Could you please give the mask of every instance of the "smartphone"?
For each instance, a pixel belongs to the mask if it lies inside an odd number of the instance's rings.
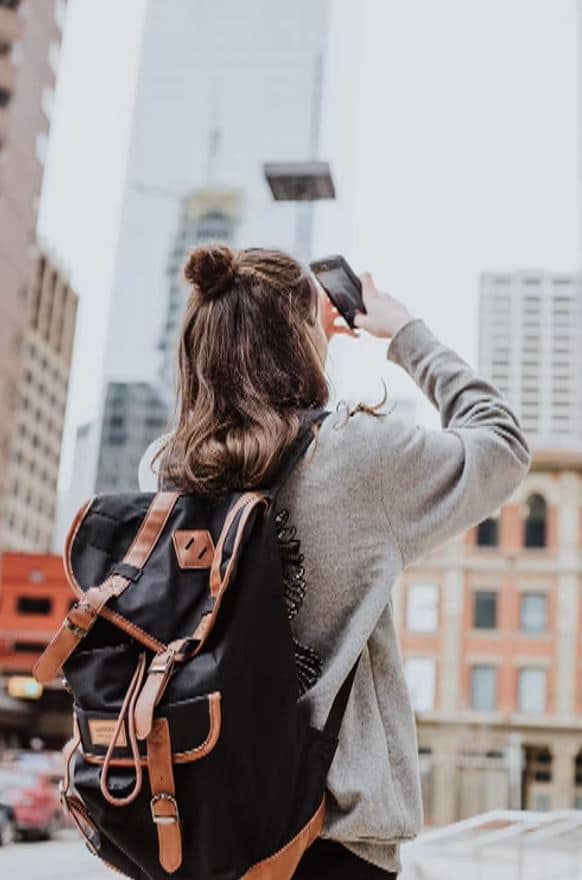
[[[354,329],[354,321],[357,312],[366,313],[366,309],[364,305],[360,280],[342,255],[333,255],[328,257],[311,262],[310,267],[329,298],[350,327]]]

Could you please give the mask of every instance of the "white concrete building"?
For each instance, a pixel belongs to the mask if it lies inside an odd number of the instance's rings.
[[[172,389],[172,371],[177,325],[186,294],[178,279],[186,245],[225,236],[233,246],[270,245],[306,256],[306,232],[311,232],[311,205],[274,202],[264,176],[263,163],[310,160],[318,157],[325,46],[328,30],[329,0],[297,0],[292,4],[223,0],[210,5],[199,0],[172,0],[171,9],[161,0],[147,2],[130,142],[105,362],[105,387],[111,383],[149,383],[167,396]],[[105,472],[110,469],[103,436],[96,478],[97,490],[106,486]],[[129,475],[118,474],[120,489],[135,482]],[[229,234],[220,233],[226,216]],[[228,212],[223,218],[220,205],[228,204]],[[103,388],[102,413],[107,391]]]
[[[148,0],[132,126],[106,356],[106,379],[121,381],[157,381],[159,366],[157,348],[168,302],[168,263],[180,226],[184,198],[199,190],[236,191],[240,198],[233,242],[237,246],[270,244],[294,251],[302,206],[274,203],[263,175],[263,162],[310,159],[317,148],[323,59],[328,1],[297,0],[291,4],[228,0],[209,4],[196,0],[174,0],[170,6],[161,0]]]
[[[581,276],[537,271],[519,271],[512,273],[484,273],[481,278],[479,342],[479,371],[504,392],[519,414],[528,437],[534,447],[582,449],[582,292]]]

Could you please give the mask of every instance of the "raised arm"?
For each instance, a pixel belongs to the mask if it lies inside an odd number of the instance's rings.
[[[400,549],[403,565],[407,565],[441,543],[490,515],[508,498],[527,473],[531,459],[529,449],[516,417],[507,402],[493,386],[478,376],[460,356],[440,342],[422,321],[400,314],[388,352],[388,358],[406,370],[440,413],[442,430],[430,430],[389,415],[389,442],[381,450],[381,462],[383,505],[391,529]],[[382,300],[388,314],[395,300],[374,290],[369,316],[361,316],[358,322],[362,327],[375,322],[371,332],[377,329],[381,320]],[[390,336],[389,332],[375,332],[379,336]]]

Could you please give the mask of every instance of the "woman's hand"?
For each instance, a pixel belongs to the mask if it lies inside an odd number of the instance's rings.
[[[345,335],[353,337],[358,336],[347,324],[336,308],[333,305],[326,293],[321,288],[319,303],[319,317],[323,331],[328,342],[336,335]]]
[[[357,328],[364,329],[372,335],[379,338],[391,338],[407,323],[414,318],[404,305],[388,293],[382,293],[378,291],[370,274],[364,272],[360,277],[362,284],[362,294],[367,313],[358,313],[355,318],[355,324]]]

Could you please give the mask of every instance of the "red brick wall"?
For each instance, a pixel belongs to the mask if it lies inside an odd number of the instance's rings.
[[[41,650],[22,652],[17,647],[29,644],[45,645],[60,625],[73,599],[73,595],[66,580],[60,556],[6,553],[0,557],[0,671],[30,671]],[[38,599],[49,599],[52,604],[50,613],[46,615],[18,613],[18,601],[20,597],[30,597]]]

